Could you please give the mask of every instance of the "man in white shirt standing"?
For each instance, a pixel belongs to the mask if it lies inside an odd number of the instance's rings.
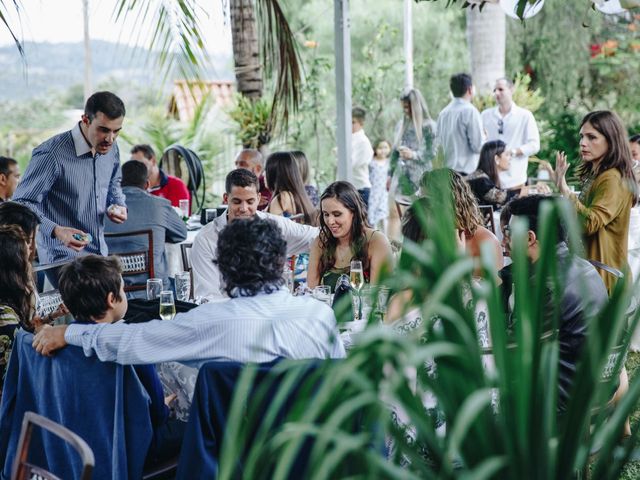
[[[190,259],[193,271],[194,293],[195,297],[202,297],[212,301],[219,301],[229,298],[226,294],[219,269],[216,261],[218,257],[217,249],[219,234],[227,225],[237,219],[258,217],[271,219],[279,228],[286,242],[287,248],[287,256],[308,252],[311,242],[317,237],[319,232],[318,228],[297,223],[284,217],[257,211],[260,199],[258,178],[250,171],[243,168],[239,168],[230,172],[226,177],[224,199],[228,206],[226,214],[220,216],[203,227],[194,240]]]
[[[368,202],[371,186],[369,175],[369,165],[373,157],[373,149],[371,143],[364,130],[364,124],[366,116],[366,112],[363,108],[357,107],[352,108],[352,153],[351,157],[352,165],[352,183],[358,191],[364,203],[368,206]]]
[[[513,82],[506,78],[501,78],[496,81],[493,92],[498,106],[483,111],[481,115],[483,126],[487,134],[487,140],[503,140],[511,154],[510,169],[499,172],[501,188],[510,189],[519,189],[526,184],[527,178],[528,157],[536,154],[540,148],[540,138],[538,128],[532,113],[528,110],[518,106],[512,100],[514,88]]]
[[[484,141],[480,114],[471,101],[474,95],[474,88],[471,76],[464,72],[451,76],[450,83],[451,92],[454,98],[439,114],[437,122],[437,143],[444,151],[445,166],[463,174],[468,174],[476,170],[482,145]]]

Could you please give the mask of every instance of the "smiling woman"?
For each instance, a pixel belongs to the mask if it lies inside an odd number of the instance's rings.
[[[385,235],[372,229],[368,224],[366,209],[355,187],[347,182],[339,181],[329,185],[321,197],[320,236],[312,243],[307,281],[310,288],[323,284],[334,288],[339,275],[349,274],[351,260],[358,260],[362,262],[366,282],[376,284],[381,268],[391,257],[390,245]]]

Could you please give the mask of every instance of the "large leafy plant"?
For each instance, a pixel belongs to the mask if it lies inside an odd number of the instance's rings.
[[[623,422],[640,396],[640,383],[635,383],[619,405],[611,410],[595,408],[606,405],[613,385],[600,380],[614,345],[628,346],[627,313],[631,291],[627,280],[621,280],[603,311],[592,319],[586,345],[574,379],[573,391],[566,414],[557,414],[558,341],[556,335],[542,336],[548,312],[543,309],[546,286],[559,293],[559,274],[555,251],[556,225],[561,216],[570,227],[572,249],[577,250],[578,227],[567,204],[546,205],[541,213],[541,258],[531,267],[526,257],[526,226],[520,222],[514,223],[513,265],[517,319],[511,336],[502,309],[500,292],[491,272],[493,261],[489,249],[482,251],[483,281],[471,290],[471,309],[464,297],[465,285],[470,285],[475,262],[455,250],[451,210],[423,216],[424,225],[431,237],[421,245],[406,243],[398,269],[383,281],[396,290],[410,290],[423,320],[422,325],[405,336],[372,322],[344,361],[328,363],[301,385],[299,364],[281,363],[277,369],[290,372],[276,394],[269,398],[267,412],[243,414],[242,404],[253,402],[268,390],[251,389],[250,377],[242,378],[227,426],[220,462],[220,478],[239,476],[239,465],[250,478],[286,478],[300,450],[310,452],[306,478],[341,478],[352,476],[371,478],[564,479],[582,475],[589,463],[591,450],[599,450],[591,466],[594,478],[617,478],[636,439],[622,447],[617,446]],[[483,351],[479,346],[473,305],[485,303],[489,312],[494,370],[483,368]],[[437,414],[424,408],[423,398],[427,393],[437,398]],[[283,422],[279,415],[288,398],[294,399]],[[425,372],[425,361],[435,361],[436,375]],[[618,372],[624,359],[619,356],[613,370]],[[557,302],[552,323],[557,328]],[[394,422],[392,412],[404,419]],[[532,283],[529,269],[536,269]],[[638,322],[634,314],[630,328]]]

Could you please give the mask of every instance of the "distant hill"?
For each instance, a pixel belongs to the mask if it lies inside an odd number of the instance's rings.
[[[0,100],[17,100],[35,97],[54,91],[67,91],[70,87],[81,85],[83,81],[84,69],[83,59],[84,51],[82,43],[43,43],[25,42],[26,67],[14,45],[0,46]],[[94,40],[92,46],[93,82],[96,86],[109,79],[115,79],[141,85],[150,86],[158,75],[154,56],[149,56],[146,50],[99,40]],[[212,67],[207,77],[211,79],[232,79],[231,58],[220,56],[211,56]]]

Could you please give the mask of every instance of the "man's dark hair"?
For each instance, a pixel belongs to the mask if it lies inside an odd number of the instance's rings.
[[[470,75],[466,73],[460,73],[453,75],[450,79],[450,88],[452,93],[454,97],[458,98],[464,96],[468,90],[473,84],[472,79]]]
[[[10,168],[18,163],[15,159],[8,157],[0,156],[0,174],[5,174],[3,175],[8,176],[10,173]]]
[[[59,278],[59,289],[63,302],[74,317],[79,321],[88,322],[104,317],[108,309],[107,300],[109,293],[113,293],[117,301],[123,300],[120,294],[122,282],[120,261],[115,256],[105,257],[94,255],[78,257],[62,268]]]
[[[256,175],[250,171],[245,169],[240,168],[232,171],[228,174],[225,180],[225,191],[227,194],[231,193],[231,189],[235,186],[236,187],[248,187],[253,186],[256,188],[256,192],[260,192],[259,181]]]
[[[155,151],[153,149],[150,145],[146,144],[138,144],[133,146],[130,152],[132,154],[134,154],[140,152],[142,153],[144,157],[150,160],[156,157]]]
[[[509,202],[509,208],[511,217],[525,217],[528,221],[528,229],[534,232],[537,237],[539,233],[538,230],[539,224],[538,220],[541,204],[544,202],[551,202],[555,200],[551,197],[542,195],[528,195],[530,196],[519,197]],[[557,241],[566,241],[566,231],[562,221],[559,221],[557,225]]]
[[[364,108],[360,107],[354,107],[352,110],[352,118],[356,120],[361,124],[364,124],[366,117],[366,111]]]
[[[148,179],[148,169],[144,163],[134,160],[129,160],[122,165],[122,178],[121,183],[122,187],[129,186],[137,187],[143,190]]]
[[[27,239],[33,239],[37,227],[40,222],[40,220],[36,213],[35,213],[27,207],[16,202],[10,201],[6,202],[0,203],[0,225],[16,225],[21,228]]]
[[[632,143],[636,143],[640,144],[640,134],[633,134],[629,139],[630,142]]]
[[[225,290],[229,297],[247,296],[254,296],[262,291],[271,293],[284,284],[283,269],[286,258],[286,243],[276,223],[271,220],[255,218],[253,219],[239,219],[232,222],[223,229],[218,238],[217,263],[225,285]]]
[[[126,115],[124,103],[119,97],[112,93],[107,91],[103,91],[101,92],[96,92],[88,98],[85,105],[84,114],[88,117],[90,122],[94,119],[98,112],[102,112],[105,116],[111,120],[115,120]]]

